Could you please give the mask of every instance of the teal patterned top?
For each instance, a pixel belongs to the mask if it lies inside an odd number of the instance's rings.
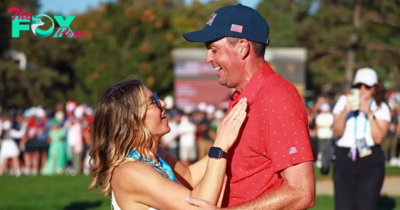
[[[152,159],[144,157],[140,157],[140,155],[135,150],[131,149],[129,153],[129,156],[136,160],[147,163],[147,164],[151,165],[160,173],[171,180],[171,181],[178,182],[171,167],[169,166],[167,162],[162,159],[159,155],[157,155],[158,163],[155,163]]]

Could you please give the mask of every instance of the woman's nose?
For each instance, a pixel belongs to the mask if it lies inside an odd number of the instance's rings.
[[[165,104],[167,103],[162,100],[160,99],[159,98],[161,106],[164,108],[165,108],[167,104]]]

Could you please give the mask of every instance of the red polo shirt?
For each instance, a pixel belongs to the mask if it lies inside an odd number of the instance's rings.
[[[266,61],[263,66],[254,74],[242,93],[235,92],[229,102],[228,113],[241,98],[246,97],[248,100],[248,111],[247,118],[238,137],[238,139],[228,153],[228,165],[226,173],[228,178],[222,205],[224,207],[237,205],[251,200],[283,184],[283,178],[278,176],[279,172],[291,166],[304,162],[313,160],[313,157],[308,132],[308,121],[306,111],[300,95],[295,87],[289,82],[271,69]]]

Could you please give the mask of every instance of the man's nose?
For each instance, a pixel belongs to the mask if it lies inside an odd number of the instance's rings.
[[[213,61],[213,56],[212,58],[211,50],[207,50],[206,61],[207,62],[209,63]]]

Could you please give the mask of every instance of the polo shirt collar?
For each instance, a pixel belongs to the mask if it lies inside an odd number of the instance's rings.
[[[249,105],[250,104],[251,104],[253,100],[254,100],[261,88],[265,83],[270,76],[275,73],[273,69],[269,66],[268,62],[265,61],[261,68],[257,70],[255,74],[252,76],[250,80],[246,85],[242,92],[235,91],[229,101],[230,107],[234,106],[240,99],[246,97]]]

